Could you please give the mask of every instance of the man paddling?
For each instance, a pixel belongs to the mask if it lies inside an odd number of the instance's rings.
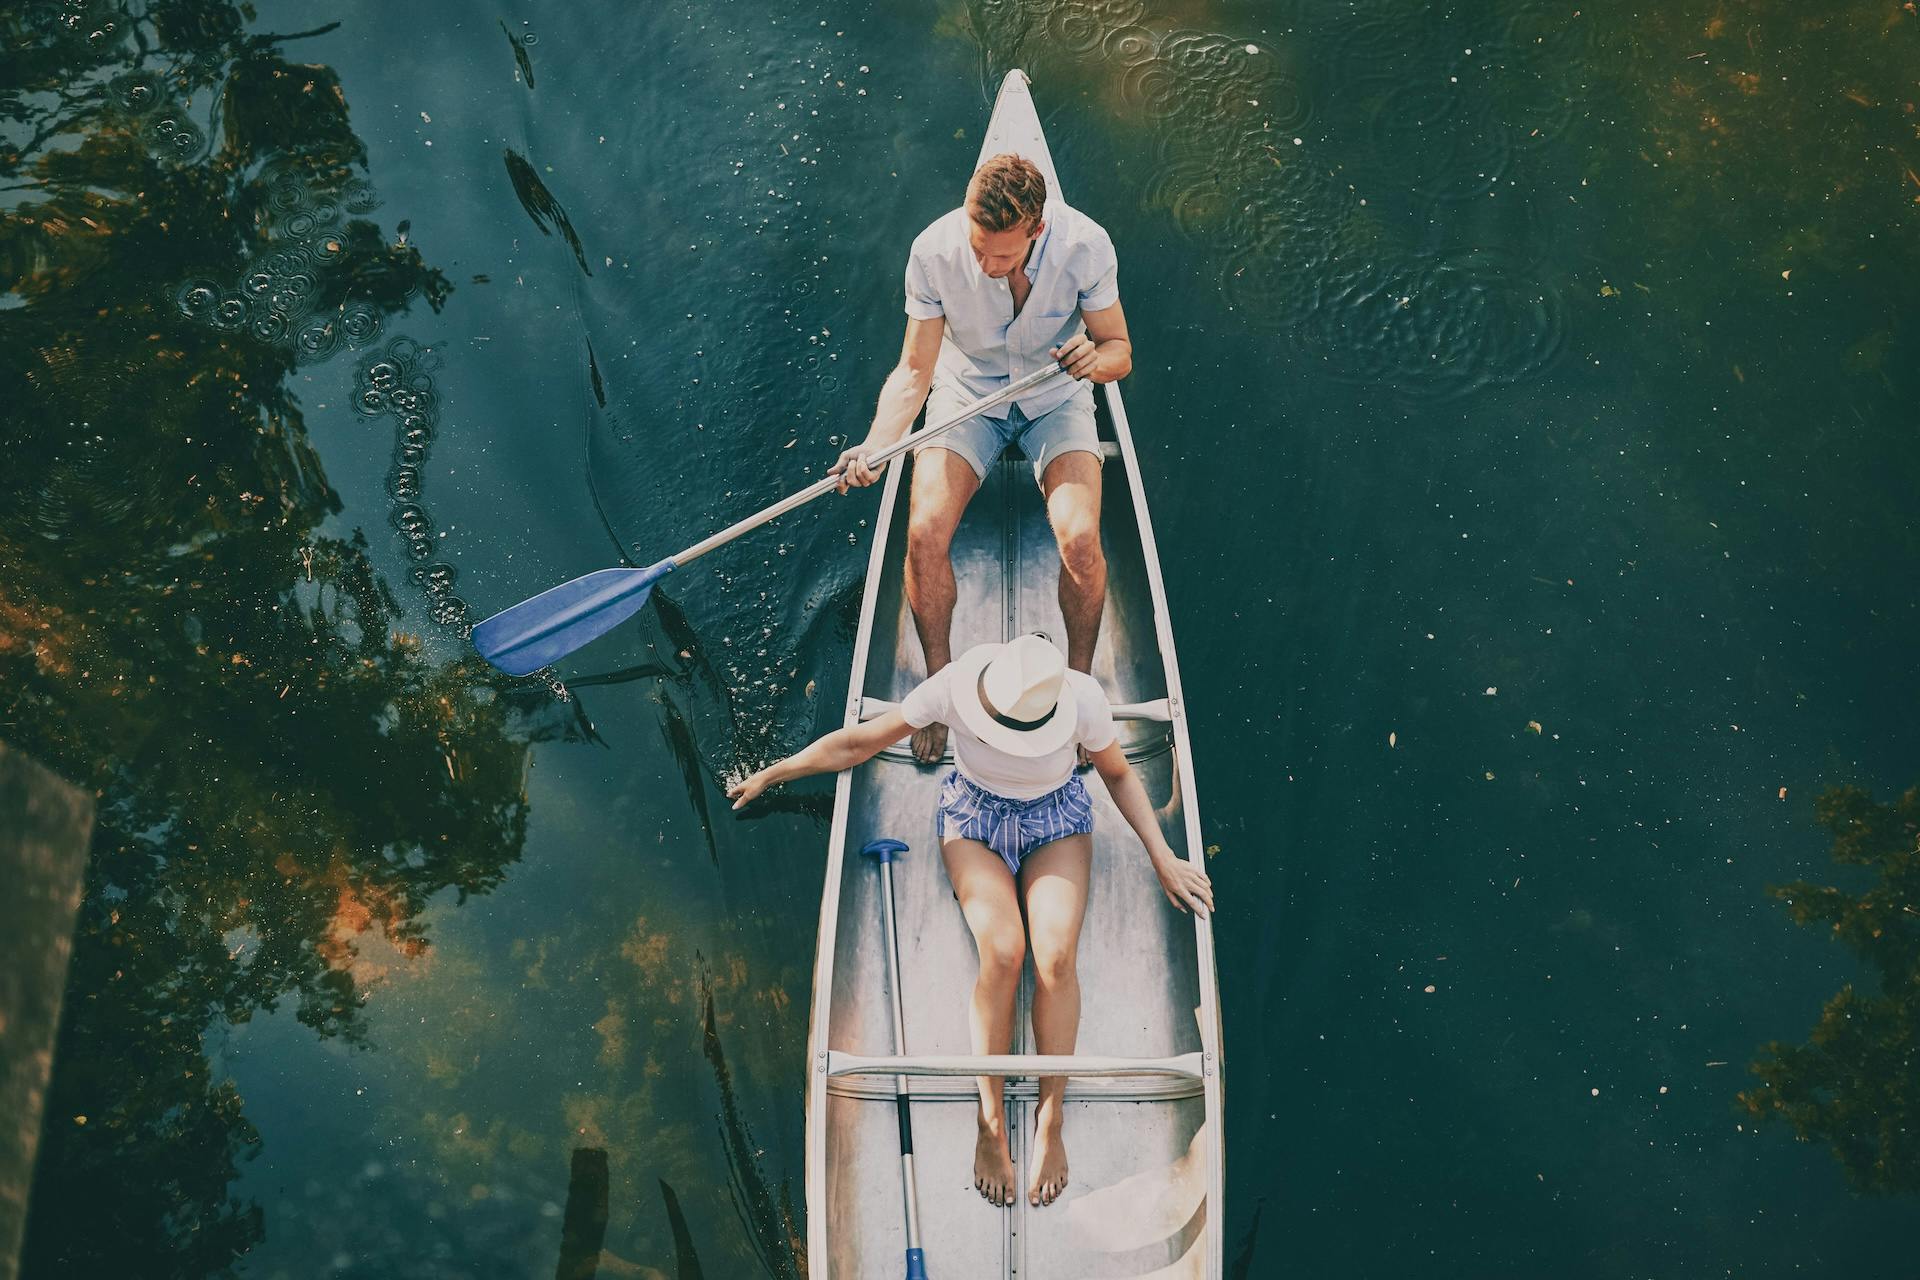
[[[1040,1054],[1072,1054],[1081,1012],[1076,953],[1087,901],[1093,849],[1091,797],[1074,767],[1075,748],[1085,748],[1119,812],[1142,842],[1167,899],[1182,910],[1212,910],[1209,878],[1168,846],[1147,792],[1119,745],[1107,696],[1093,677],[1067,668],[1065,657],[1048,638],[1032,633],[1007,643],[978,645],[916,687],[897,708],[871,721],[843,728],[728,788],[738,810],[771,786],[806,775],[854,768],[915,730],[940,721],[952,725],[956,765],[940,786],[937,823],[945,870],[976,944],[980,965],[970,1004],[971,1048],[978,1054],[1008,1053],[1014,1029],[1015,1001],[1027,948],[1031,946],[1035,979],[1031,1016],[1035,1044]],[[980,1076],[974,1173],[976,1189],[996,1206],[1013,1202],[1014,1174],[1005,1132],[1003,1079]],[[1053,1203],[1067,1186],[1068,1168],[1063,1132],[1065,1078],[1040,1079],[1029,1200],[1035,1206]]]
[[[865,456],[902,438],[926,404],[931,421],[1055,359],[1078,380],[1056,383],[971,421],[915,452],[904,585],[930,676],[948,666],[956,591],[949,546],[965,508],[1003,448],[1017,442],[1032,463],[1060,549],[1059,603],[1065,620],[1068,666],[1090,672],[1106,590],[1106,565],[1100,541],[1101,457],[1090,382],[1114,382],[1130,372],[1132,350],[1117,287],[1117,261],[1110,237],[1094,220],[1049,196],[1043,173],[1024,157],[1003,153],[982,164],[969,183],[964,204],[932,223],[914,240],[905,275],[907,325],[901,356],[885,383],[868,437],[841,454],[833,469],[845,488],[872,485],[884,469],[868,466]],[[923,763],[937,762],[946,748],[947,726],[937,721],[914,731],[912,752]]]

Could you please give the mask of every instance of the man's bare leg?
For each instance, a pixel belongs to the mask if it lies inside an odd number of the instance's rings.
[[[1014,881],[999,855],[980,842],[952,837],[943,842],[942,852],[947,874],[974,937],[979,958],[979,971],[968,1011],[972,1049],[979,1054],[1008,1053],[1012,1038],[1015,1002],[1024,956],[1024,930]],[[1004,1081],[998,1077],[978,1077],[979,1102],[973,1185],[992,1205],[1011,1205],[1015,1180],[1005,1124]]]
[[[1032,947],[1035,987],[1031,1014],[1036,1050],[1042,1054],[1073,1054],[1082,1004],[1077,967],[1077,950],[1087,899],[1092,851],[1091,835],[1075,835],[1041,846],[1024,860],[1020,877]],[[1035,1207],[1051,1204],[1068,1184],[1068,1164],[1063,1134],[1065,1077],[1049,1077],[1039,1080],[1034,1153],[1026,1196]]]
[[[956,452],[933,445],[914,454],[904,586],[930,677],[951,662],[951,624],[958,598],[951,560],[951,541],[967,504],[981,484],[970,463]],[[923,763],[937,763],[946,749],[947,726],[935,723],[915,731],[912,738],[912,753]]]
[[[1059,456],[1048,464],[1041,480],[1049,518],[1056,535],[1062,561],[1058,593],[1067,632],[1066,656],[1070,667],[1090,674],[1106,595],[1107,567],[1100,539],[1101,461],[1095,454],[1076,450]]]

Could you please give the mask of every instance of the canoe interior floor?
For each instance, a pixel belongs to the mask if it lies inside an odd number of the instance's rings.
[[[1144,1081],[1075,1083],[1068,1106],[1069,1188],[1053,1207],[994,1209],[972,1189],[975,1113],[967,1081],[915,1081],[914,1121],[924,1241],[932,1274],[973,1277],[1183,1277],[1203,1274],[1205,1106],[1196,1086]],[[971,1052],[966,1005],[977,968],[975,948],[944,874],[934,830],[935,793],[947,766],[929,769],[891,752],[855,772],[836,932],[829,1045],[872,1055],[894,1052],[876,873],[852,852],[874,837],[893,836],[911,847],[894,872],[908,1051],[918,1054]],[[1191,922],[1168,905],[1142,849],[1095,778],[1089,778],[1095,809],[1095,859],[1079,953],[1082,1011],[1077,1053],[1134,1056],[1172,1055],[1200,1049],[1198,959]],[[1029,463],[1014,460],[995,466],[956,534],[953,551],[959,593],[954,650],[1040,628],[1065,641],[1056,595],[1060,558]],[[904,1247],[897,1134],[888,1077],[830,1090],[827,1108],[831,1274],[835,1280],[899,1275]],[[1167,695],[1146,566],[1122,462],[1113,458],[1104,469],[1103,540],[1109,564],[1109,594],[1094,671],[1114,702],[1147,701]],[[906,525],[904,490],[890,530],[862,693],[898,701],[923,677],[922,659],[901,584]],[[1132,722],[1120,731],[1176,852],[1185,853],[1185,828],[1170,731],[1165,723]],[[1024,1188],[1033,1108],[1031,1082],[1015,1082],[1007,1105],[1020,1187]],[[1020,991],[1015,1052],[1036,1052],[1029,1023],[1031,965]]]

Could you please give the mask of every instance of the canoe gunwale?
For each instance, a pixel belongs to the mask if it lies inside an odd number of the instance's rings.
[[[827,1200],[826,1124],[828,1047],[839,918],[840,885],[843,879],[854,770],[838,773],[816,948],[808,1046],[809,1080],[804,1125],[805,1193],[808,1210],[808,1251],[825,1277],[830,1266],[825,1207]],[[903,473],[908,469],[903,465],[888,468],[874,526],[842,725],[858,726],[881,580]]]
[[[1147,573],[1157,642],[1165,677],[1172,729],[1177,781],[1184,795],[1183,812],[1188,862],[1204,872],[1206,860],[1188,722],[1164,582],[1136,450],[1118,384],[1102,386],[1130,489]],[[1217,970],[1210,917],[1192,913],[1202,1003],[1196,1011],[1204,1058],[1208,1068],[1203,1078],[1206,1118],[1210,1131],[1207,1176],[1207,1278],[1224,1274],[1224,1088]]]

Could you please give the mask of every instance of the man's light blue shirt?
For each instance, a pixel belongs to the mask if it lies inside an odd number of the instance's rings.
[[[1109,234],[1090,218],[1057,200],[1046,204],[1045,228],[1032,247],[1025,268],[1032,290],[1016,317],[1008,280],[987,277],[972,254],[964,208],[954,210],[933,223],[914,240],[905,274],[905,310],[909,317],[924,320],[945,316],[945,328],[935,381],[956,384],[969,401],[989,394],[1052,361],[1048,351],[1082,330],[1081,312],[1107,309],[1118,301],[1117,260]],[[1080,395],[1091,398],[1091,384],[1078,379],[1046,386],[1016,402],[1029,421]],[[1005,418],[1011,406],[1002,406],[990,416]]]

